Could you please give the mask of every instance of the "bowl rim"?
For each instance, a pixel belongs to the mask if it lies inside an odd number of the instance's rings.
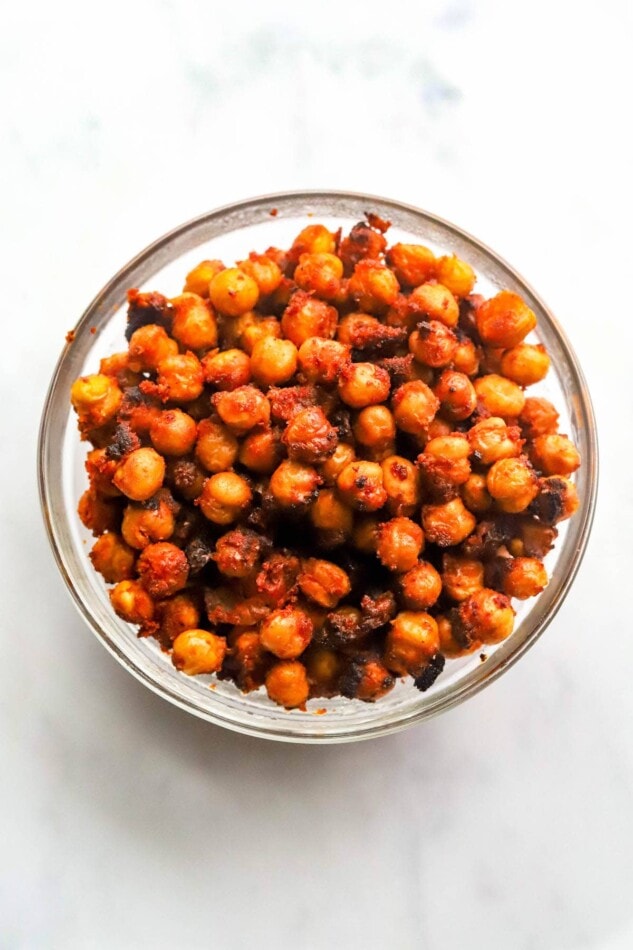
[[[92,321],[101,301],[143,263],[154,258],[180,238],[201,226],[230,214],[253,208],[269,209],[284,202],[342,200],[360,201],[420,217],[473,246],[498,264],[531,295],[548,319],[558,339],[576,387],[581,394],[581,408],[587,422],[586,433],[588,451],[582,465],[588,469],[585,505],[576,515],[578,543],[574,549],[567,569],[548,612],[513,650],[490,667],[482,676],[467,683],[457,683],[455,688],[432,708],[422,707],[393,721],[361,724],[360,728],[325,734],[305,733],[295,727],[295,721],[288,721],[288,731],[270,730],[244,720],[238,723],[221,715],[219,711],[204,709],[158,682],[136,664],[99,624],[74,584],[55,530],[52,514],[52,502],[46,469],[54,392],[69,352],[64,346],[55,365],[47,391],[38,434],[37,457],[37,473],[40,502],[47,535],[55,561],[77,610],[106,649],[136,678],[155,693],[180,708],[212,723],[245,734],[280,741],[309,744],[355,741],[388,735],[451,709],[493,682],[533,646],[558,613],[577,574],[586,550],[595,513],[599,475],[598,437],[594,410],[584,374],[574,351],[564,331],[548,306],[525,278],[499,254],[473,235],[438,215],[402,201],[366,193],[331,189],[302,189],[269,193],[223,205],[189,219],[168,231],[148,245],[118,270],[95,296],[83,312],[71,333],[76,334]]]

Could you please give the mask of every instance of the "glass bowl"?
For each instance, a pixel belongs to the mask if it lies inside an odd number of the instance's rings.
[[[543,302],[513,269],[488,248],[453,225],[419,209],[380,197],[342,192],[292,192],[259,197],[214,210],[176,228],[143,251],[110,280],[82,316],[54,371],[43,414],[39,450],[39,482],[44,519],[57,563],[77,607],[93,631],[116,658],[145,685],[183,709],[219,725],[251,735],[296,742],[334,742],[356,740],[390,733],[449,709],[492,682],[534,644],[559,610],[580,564],[590,531],[597,486],[597,446],[593,413],[584,377],[565,335]],[[271,245],[286,246],[310,220],[345,229],[362,219],[367,210],[391,220],[390,241],[419,241],[442,253],[457,253],[473,266],[478,276],[477,291],[488,296],[505,287],[519,293],[538,316],[537,338],[547,346],[553,364],[546,381],[530,391],[548,396],[561,412],[561,432],[567,432],[577,444],[584,461],[575,478],[581,504],[576,516],[562,525],[556,547],[546,560],[551,581],[544,592],[530,602],[518,603],[516,629],[504,643],[463,659],[448,661],[442,675],[427,693],[419,693],[409,679],[373,705],[341,698],[310,700],[306,711],[285,710],[269,701],[263,689],[244,695],[230,682],[216,681],[214,677],[190,677],[178,672],[153,640],[137,638],[133,628],[118,618],[111,609],[105,585],[86,555],[92,541],[76,514],[78,499],[87,485],[83,466],[87,445],[80,442],[68,390],[76,376],[97,371],[100,357],[125,348],[126,294],[127,288],[156,289],[171,297],[180,291],[186,273],[202,258],[221,258],[228,263]]]

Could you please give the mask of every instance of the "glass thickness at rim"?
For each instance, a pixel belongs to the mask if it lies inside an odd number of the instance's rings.
[[[43,515],[56,562],[80,613],[111,653],[144,684],[181,708],[212,722],[243,733],[286,741],[320,743],[350,741],[388,734],[449,709],[482,689],[510,667],[539,637],[557,613],[576,574],[586,547],[594,511],[597,486],[597,447],[595,421],[584,377],[571,347],[553,315],[519,274],[486,246],[451,223],[412,206],[376,196],[346,192],[303,191],[272,194],[228,205],[200,216],[172,230],[145,249],[117,273],[91,303],[75,327],[73,344],[63,351],[52,378],[41,423],[39,445],[39,484]],[[406,710],[382,708],[380,701],[366,710],[360,722],[341,715],[292,717],[278,708],[255,711],[235,705],[227,710],[210,689],[204,703],[188,695],[182,674],[168,670],[162,675],[141,657],[132,658],[118,634],[113,617],[100,613],[82,574],[86,553],[74,551],[68,520],[78,516],[65,505],[62,487],[64,468],[61,448],[70,418],[68,390],[95,343],[94,327],[98,333],[123,305],[128,287],[142,285],[169,264],[208,241],[254,225],[291,218],[317,222],[319,217],[359,220],[370,210],[391,220],[395,226],[445,250],[464,255],[480,275],[521,294],[538,315],[539,328],[552,351],[554,368],[565,375],[568,405],[584,461],[577,478],[582,507],[569,524],[557,565],[558,573],[517,630],[482,663],[451,685],[423,694]]]

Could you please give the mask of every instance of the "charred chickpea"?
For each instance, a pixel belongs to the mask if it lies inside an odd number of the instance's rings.
[[[124,511],[121,526],[121,534],[128,545],[132,548],[140,550],[153,542],[167,540],[172,536],[175,528],[175,514],[176,506],[170,492],[166,489],[162,489],[145,504],[129,504]]]
[[[383,368],[372,363],[361,362],[357,363],[350,363],[343,367],[340,376],[338,386],[339,396],[343,402],[353,408],[358,409],[384,402],[388,398],[390,387],[390,378],[388,372]]]
[[[220,670],[226,653],[226,642],[225,638],[203,629],[192,629],[184,631],[177,636],[173,643],[172,652],[172,662],[177,669],[188,675],[195,675],[216,673]]]
[[[556,409],[547,399],[540,397],[527,397],[518,421],[528,438],[532,440],[538,436],[557,432],[559,415]]]
[[[533,557],[516,557],[505,559],[502,574],[502,591],[509,597],[524,600],[535,596],[544,590],[548,582],[547,572],[541,560]]]
[[[191,293],[184,293],[172,299],[173,315],[171,333],[172,337],[185,349],[198,351],[207,350],[217,345],[218,333],[216,317],[208,302],[198,295]]]
[[[202,367],[195,354],[189,351],[183,354],[177,354],[164,358],[157,366],[157,378],[158,390],[164,400],[179,403],[185,403],[194,401],[202,394],[204,386],[204,379]]]
[[[514,624],[514,612],[507,596],[488,588],[483,588],[476,591],[461,603],[457,611],[458,624],[462,626],[467,637],[479,640],[487,644],[494,644],[500,642],[508,637],[512,631]]]
[[[183,498],[189,501],[195,500],[201,493],[208,474],[192,459],[170,459],[167,464],[165,478],[166,483]]]
[[[247,385],[228,392],[219,392],[214,395],[213,402],[220,418],[235,434],[242,435],[257,426],[267,426],[270,419],[270,403],[264,394],[254,386]]]
[[[396,434],[396,427],[394,417],[388,408],[383,405],[376,405],[366,407],[360,411],[353,425],[353,433],[357,442],[365,448],[376,450],[387,449],[394,445]]]
[[[468,431],[467,436],[475,459],[485,465],[490,465],[501,459],[515,457],[521,454],[524,441],[521,437],[520,430],[515,426],[508,426],[502,418],[492,416],[479,422]]]
[[[298,363],[302,374],[309,383],[328,385],[336,383],[344,366],[349,362],[349,347],[336,340],[323,339],[318,337],[312,337],[305,340],[301,345],[298,352]]]
[[[260,295],[267,296],[275,292],[281,283],[282,279],[282,272],[277,262],[267,255],[262,255],[252,252],[247,260],[239,262],[239,269],[253,279],[258,287]]]
[[[440,403],[442,414],[452,421],[462,421],[471,416],[477,406],[477,396],[474,386],[466,374],[452,369],[446,369],[441,374],[434,388],[434,392]]]
[[[269,488],[273,498],[277,505],[284,509],[295,509],[304,507],[310,504],[315,498],[321,479],[315,468],[292,460],[283,460],[270,477]]]
[[[314,601],[322,607],[333,608],[351,591],[351,585],[347,573],[341,568],[329,561],[315,558],[308,558],[302,562],[302,570],[298,580],[300,590],[306,597]]]
[[[340,289],[340,282],[343,275],[343,263],[336,255],[324,252],[305,253],[300,256],[299,261],[294,273],[294,280],[300,288],[326,300],[335,299]]]
[[[113,483],[125,496],[134,501],[147,501],[162,486],[165,474],[165,460],[153,448],[143,447],[130,453],[118,466],[113,478]]]
[[[373,656],[360,656],[351,659],[341,675],[340,688],[342,695],[352,699],[358,699],[365,702],[375,702],[389,692],[395,685],[394,677],[381,660]]]
[[[205,382],[218,390],[229,391],[248,384],[251,379],[251,366],[249,356],[240,349],[229,349],[222,351],[205,355],[201,361]]]
[[[85,422],[90,428],[96,428],[105,424],[115,417],[121,405],[123,395],[115,378],[102,374],[93,374],[86,376],[82,376],[75,380],[71,388],[71,402],[81,422]]]
[[[252,492],[245,478],[233,472],[222,471],[213,475],[205,482],[198,500],[200,508],[205,517],[216,524],[223,525],[231,523],[239,518],[250,504],[252,499]]]
[[[439,407],[439,401],[429,386],[420,380],[416,380],[402,384],[394,393],[392,399],[392,410],[398,428],[411,435],[421,435],[435,417]]]
[[[487,474],[486,479],[487,489],[501,510],[510,513],[517,513],[525,510],[538,493],[538,478],[528,461],[524,458],[509,458],[499,460],[492,465]]]
[[[542,559],[551,551],[558,533],[557,529],[550,524],[543,523],[529,516],[522,519],[519,528],[519,537],[514,539],[511,544],[519,543],[521,551],[517,551],[517,555],[523,555]]]
[[[319,467],[319,471],[325,484],[330,485],[334,485],[339,475],[347,465],[356,460],[356,455],[354,449],[350,444],[343,442],[339,442],[335,449],[334,453]]]
[[[403,611],[396,616],[386,637],[384,659],[385,666],[395,674],[418,676],[424,669],[430,660],[439,650],[439,634],[436,620],[426,612]]]
[[[424,365],[436,368],[443,367],[451,363],[458,346],[458,339],[454,332],[444,324],[436,320],[429,320],[419,324],[417,329],[409,335],[409,351],[413,354],[416,361]]]
[[[212,558],[220,572],[227,577],[236,578],[245,578],[251,576],[258,568],[264,545],[260,536],[254,531],[244,528],[237,528],[226,533],[217,540]]]
[[[534,345],[525,343],[521,343],[503,352],[500,364],[501,373],[508,378],[521,386],[530,386],[543,380],[547,374],[550,364],[550,359],[543,344]]]
[[[334,489],[322,489],[319,493],[310,510],[310,518],[314,526],[323,532],[340,534],[342,541],[351,534],[353,526],[353,515],[351,509],[341,501]]]
[[[488,346],[498,348],[507,348],[514,347],[524,339],[526,335],[536,327],[536,318],[533,312],[518,295],[510,291],[501,291],[495,296],[488,300],[483,301],[476,311],[475,315],[477,330],[482,341]]]
[[[422,245],[401,243],[397,243],[391,247],[387,253],[387,261],[394,272],[400,284],[407,287],[415,287],[435,277],[437,262],[435,255],[429,248]]]
[[[459,602],[466,600],[469,596],[484,587],[484,567],[481,561],[474,559],[445,552],[442,557],[442,569],[441,580],[445,593],[452,599]]]
[[[437,261],[436,274],[437,280],[451,292],[455,297],[462,298],[472,293],[476,280],[475,272],[468,263],[454,255],[441,256]]]
[[[220,422],[209,419],[203,419],[197,425],[197,439],[195,447],[195,458],[206,470],[215,473],[223,472],[232,467],[238,455],[238,442],[232,432]]]
[[[536,467],[546,475],[570,475],[578,469],[581,461],[579,452],[574,444],[567,436],[556,433],[550,433],[536,437],[532,443],[531,450],[531,457]]]
[[[530,510],[534,512],[544,525],[553,525],[572,516],[577,510],[580,504],[576,487],[568,478],[561,476],[550,476],[539,480],[538,493],[532,503]]]
[[[183,292],[187,292],[196,294],[204,298],[208,298],[209,294],[209,286],[211,281],[220,271],[225,269],[224,264],[218,260],[203,260],[197,265],[187,274]]]
[[[438,282],[427,282],[415,288],[411,295],[411,302],[415,304],[419,312],[427,315],[430,319],[438,321],[451,329],[457,325],[459,318],[459,307],[456,299],[448,288]]]
[[[112,532],[106,532],[98,538],[91,550],[89,555],[95,570],[99,572],[107,583],[115,583],[123,580],[130,579],[134,576],[134,568],[136,556],[134,552],[119,534]]]
[[[162,326],[152,324],[148,324],[138,328],[132,335],[129,342],[128,357],[128,365],[134,372],[154,372],[161,361],[178,353],[178,343],[170,337]]]
[[[399,581],[402,601],[405,607],[410,610],[425,610],[434,605],[442,592],[442,579],[436,569],[429,563],[425,561],[420,561],[402,575]]]
[[[331,232],[323,225],[317,224],[309,225],[302,229],[293,242],[292,247],[293,251],[297,253],[297,258],[304,253],[309,253],[314,254],[321,253],[334,254],[336,247],[336,242],[335,235]]]
[[[338,440],[338,435],[336,430],[329,422],[322,409],[316,405],[299,411],[289,422],[282,437],[282,442],[286,446],[289,458],[296,461],[314,465],[324,461],[334,453]]]
[[[189,571],[189,565],[185,554],[181,549],[167,541],[149,544],[140,554],[137,561],[137,569],[141,582],[151,596],[158,599],[163,599],[176,593],[185,587],[188,579]]]
[[[514,418],[519,416],[525,404],[525,395],[520,386],[510,380],[496,374],[490,374],[476,379],[474,383],[474,387],[479,401],[491,415],[505,418]]]
[[[172,409],[161,411],[150,424],[149,434],[154,447],[160,454],[170,456],[182,456],[188,454],[193,448],[197,435],[197,426],[195,421],[191,416],[179,409]]]
[[[266,691],[270,699],[278,704],[287,708],[295,708],[304,706],[309,696],[309,684],[305,667],[300,661],[285,661],[275,664],[267,674],[265,680]]]
[[[153,599],[139,581],[131,580],[122,580],[109,593],[110,602],[117,615],[128,623],[145,625],[153,621],[155,607]]]
[[[274,611],[262,622],[260,629],[260,636],[263,647],[281,659],[295,659],[304,651],[312,639],[313,627],[311,620],[303,610],[295,607],[287,607]]]
[[[486,479],[485,475],[478,473],[472,473],[461,487],[461,497],[466,507],[472,512],[476,514],[481,514],[487,511],[490,507],[492,503],[492,498],[487,488]]]
[[[281,319],[281,330],[284,337],[290,340],[299,348],[307,340],[312,337],[331,339],[335,335],[338,319],[338,312],[334,307],[300,289],[294,293],[283,313]]]
[[[356,265],[348,285],[349,294],[357,303],[360,310],[370,313],[383,313],[394,303],[399,291],[399,285],[395,274],[386,265],[379,261],[371,259],[362,259]]]
[[[401,456],[391,455],[381,463],[383,475],[383,485],[387,495],[386,506],[391,514],[397,516],[411,516],[419,506],[421,501],[421,488],[419,471],[412,462]]]
[[[445,615],[441,615],[436,617],[440,642],[440,652],[448,658],[456,658],[468,655],[481,648],[483,642],[464,633],[456,619]]]
[[[92,449],[87,455],[85,466],[88,475],[91,488],[100,495],[110,498],[121,498],[121,493],[114,483],[113,479],[119,464],[116,460],[109,457],[106,449]]]
[[[422,505],[422,524],[427,540],[442,547],[452,546],[461,543],[473,530],[476,524],[476,518],[464,505],[459,496],[443,504],[433,505]]]
[[[323,646],[309,648],[304,658],[308,678],[311,688],[311,694],[315,696],[331,696],[336,694],[338,681],[343,668],[343,662],[341,656],[333,649]]]
[[[238,457],[240,463],[251,470],[259,474],[270,474],[277,466],[281,460],[281,448],[277,434],[271,428],[266,428],[259,431],[252,432],[245,437],[239,446]]]
[[[256,628],[250,628],[236,627],[231,633],[228,638],[231,645],[229,664],[236,683],[243,692],[249,692],[263,685],[266,673],[270,665],[270,656],[263,647],[260,636]]]
[[[345,466],[338,476],[337,481],[338,492],[343,500],[352,507],[363,512],[375,511],[383,506],[387,499],[387,494],[383,486],[383,477],[382,470],[379,464],[367,461],[355,461]]]
[[[250,276],[238,268],[232,267],[221,271],[214,276],[209,285],[209,297],[213,306],[220,312],[230,317],[237,317],[253,309],[259,299],[259,289],[255,280]]]
[[[162,643],[166,645],[171,645],[178,635],[185,631],[197,628],[200,621],[200,610],[194,598],[189,593],[180,593],[156,605],[157,620],[159,625],[159,636]]]
[[[420,553],[424,546],[424,534],[420,526],[407,517],[397,517],[379,525],[376,554],[383,565],[392,571],[402,573],[411,570],[417,562]]]
[[[251,354],[250,361],[252,375],[256,382],[265,387],[277,385],[289,381],[296,371],[298,360],[298,352],[296,346],[289,340],[279,339],[272,337],[264,337],[255,343]]]

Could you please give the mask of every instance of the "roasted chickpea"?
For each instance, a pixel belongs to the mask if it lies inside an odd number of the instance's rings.
[[[305,253],[301,255],[294,273],[294,280],[301,289],[313,293],[327,301],[336,298],[340,288],[340,282],[343,275],[343,263],[335,254],[321,252],[319,253]]]
[[[478,560],[445,552],[442,557],[442,571],[441,580],[445,593],[452,599],[459,602],[466,600],[469,596],[484,587],[484,568],[482,562]]]
[[[292,249],[297,253],[297,258],[304,253],[316,254],[321,253],[334,254],[336,247],[336,240],[335,235],[328,230],[325,226],[318,224],[311,224],[302,229],[293,242]]]
[[[260,342],[267,339],[280,339],[282,335],[281,325],[278,319],[273,316],[261,316],[257,314],[248,314],[249,319],[239,336],[239,342],[244,351],[252,357],[256,345]]]
[[[378,525],[377,555],[383,565],[392,571],[401,573],[408,571],[417,563],[418,557],[424,545],[424,535],[420,526],[408,518],[398,517]]]
[[[198,499],[198,503],[202,512],[207,519],[219,525],[229,524],[239,518],[252,501],[252,492],[245,478],[233,472],[224,471],[212,475],[204,484],[203,490]]]
[[[399,291],[399,285],[395,274],[384,264],[378,260],[368,259],[362,259],[356,265],[348,286],[349,294],[357,303],[360,310],[370,313],[383,313],[394,303]]]
[[[190,352],[169,356],[160,361],[157,368],[157,387],[162,399],[178,403],[192,402],[200,396],[204,387],[204,377],[202,367],[196,356]]]
[[[451,421],[462,421],[471,416],[477,406],[477,395],[474,387],[468,376],[463,373],[450,369],[446,369],[441,374],[434,388],[434,393],[440,403],[442,413]]]
[[[383,402],[388,398],[390,387],[390,377],[386,370],[372,363],[350,363],[344,366],[339,377],[338,389],[341,400],[353,408],[358,409]]]
[[[386,638],[384,658],[385,667],[399,675],[411,675],[415,677],[420,675],[430,660],[439,650],[439,634],[436,620],[425,612],[413,612],[405,611],[398,614],[392,623]]]
[[[431,438],[426,445],[424,451],[418,458],[418,464],[421,470],[423,482],[430,491],[439,495],[454,494],[454,487],[464,484],[467,480],[471,471],[469,457],[471,450],[468,440],[461,433]]]
[[[273,498],[278,506],[285,509],[296,509],[305,507],[314,501],[321,479],[315,468],[290,460],[283,460],[270,477],[269,488]]]
[[[351,587],[349,577],[343,569],[328,561],[315,558],[310,558],[303,561],[302,570],[298,580],[299,588],[304,595],[323,607],[334,608],[342,598],[349,594]]]
[[[540,344],[536,345],[521,343],[505,351],[501,359],[501,371],[503,375],[512,380],[521,386],[530,386],[544,379],[549,369],[550,363],[549,357],[544,346]]]
[[[416,380],[402,384],[394,393],[392,399],[392,411],[398,427],[403,431],[412,435],[421,435],[431,422],[436,414],[439,407],[439,401],[429,386],[420,380]]]
[[[375,511],[384,505],[387,499],[387,494],[383,486],[383,477],[382,470],[379,464],[367,461],[354,461],[345,466],[337,478],[337,488],[343,500],[352,507],[363,512]]]
[[[498,416],[505,419],[519,416],[525,404],[525,396],[523,390],[515,383],[510,380],[496,374],[491,374],[475,379],[474,387],[479,401],[492,416]]]
[[[101,359],[99,365],[99,373],[114,378],[121,389],[136,386],[142,379],[141,375],[130,368],[129,361],[129,353],[126,351],[110,355]]]
[[[170,337],[162,326],[152,324],[148,324],[140,327],[133,333],[129,341],[128,358],[128,365],[131,370],[138,373],[155,371],[159,363],[163,360],[178,353],[178,343]]]
[[[77,512],[83,525],[97,537],[107,531],[116,531],[120,523],[121,513],[120,507],[114,500],[104,497],[92,489],[88,489],[82,495],[78,504]]]
[[[492,465],[487,474],[486,481],[487,489],[502,510],[509,513],[517,513],[525,510],[538,493],[538,479],[534,471],[525,458],[508,458],[499,460]]]
[[[383,485],[387,495],[387,507],[391,514],[397,516],[411,516],[419,506],[421,501],[421,488],[419,470],[407,459],[401,456],[391,455],[382,461],[381,466],[383,474]]]
[[[415,305],[418,312],[426,315],[431,319],[440,322],[450,328],[455,327],[459,319],[459,306],[454,296],[446,286],[435,282],[429,282],[416,287],[411,294],[411,303]]]
[[[237,440],[230,430],[220,422],[209,419],[203,419],[198,425],[198,433],[195,451],[195,456],[198,462],[208,471],[215,473],[222,472],[232,467],[238,455],[238,444]]]
[[[442,591],[442,579],[436,569],[429,563],[425,561],[419,561],[399,579],[402,602],[409,610],[425,610],[435,604]]]
[[[314,465],[324,461],[334,453],[338,440],[337,431],[329,422],[322,409],[318,405],[299,411],[288,424],[282,438],[282,442],[287,448],[289,459]]]
[[[396,435],[396,425],[392,414],[386,406],[382,405],[367,406],[360,411],[353,425],[353,433],[357,442],[364,447],[370,449],[384,449],[393,445]]]
[[[572,516],[577,510],[579,506],[579,500],[576,487],[569,479],[562,476],[552,476],[539,480],[538,493],[531,505],[531,509],[545,525],[553,525]],[[530,552],[526,541],[526,554]],[[553,537],[550,542],[553,544]]]
[[[193,293],[184,293],[171,300],[173,308],[173,316],[171,334],[185,349],[194,350],[206,350],[216,346],[218,338],[218,331],[216,318],[208,302],[198,295]]]
[[[112,532],[106,532],[98,538],[91,550],[89,555],[95,570],[99,572],[107,583],[114,583],[134,577],[135,553],[128,545],[119,534]]]
[[[455,297],[463,298],[472,293],[476,280],[475,272],[468,263],[454,255],[440,257],[437,262],[436,273],[437,280],[451,292]]]
[[[281,322],[281,330],[284,336],[295,344],[299,348],[307,340],[312,337],[331,339],[335,335],[338,318],[337,310],[323,301],[310,295],[306,291],[299,290],[294,293],[282,315]]]
[[[209,294],[209,286],[211,281],[220,271],[225,269],[224,264],[218,260],[204,260],[197,265],[187,274],[183,292],[188,292],[196,294],[204,298],[208,298]]]
[[[176,506],[170,492],[166,489],[161,489],[156,495],[143,504],[129,504],[124,511],[121,526],[121,534],[128,545],[132,548],[143,549],[150,543],[169,539],[175,531],[175,514]]]
[[[209,296],[212,304],[220,312],[230,317],[238,317],[254,308],[259,298],[259,289],[255,280],[241,269],[233,267],[223,270],[216,274],[212,279],[209,286]]]
[[[480,362],[478,350],[471,339],[462,337],[458,337],[458,345],[453,356],[453,369],[470,377],[475,375],[479,369]]]
[[[356,455],[352,446],[344,442],[339,442],[332,456],[328,459],[318,468],[325,484],[330,485],[335,484],[339,475],[346,466],[356,459]]]
[[[486,477],[478,473],[472,473],[461,487],[461,497],[466,507],[472,512],[476,514],[481,514],[487,511],[490,507],[492,503],[492,498],[487,490]]]
[[[270,419],[270,403],[262,392],[254,386],[247,384],[229,392],[219,392],[214,395],[213,402],[220,418],[235,434],[240,435],[245,433],[257,426],[267,426]]]
[[[114,483],[113,479],[119,464],[116,459],[110,458],[105,448],[92,449],[87,455],[85,466],[89,479],[91,489],[99,494],[108,498],[121,498],[121,493]]]
[[[267,296],[275,292],[281,283],[282,279],[282,272],[277,262],[267,255],[262,255],[251,252],[247,260],[239,262],[239,269],[250,277],[255,281],[262,296]]]
[[[270,665],[270,656],[263,647],[259,634],[255,628],[239,628],[234,628],[235,635],[232,641],[230,656],[227,663],[238,687],[244,692],[249,692],[263,685],[267,671]]]
[[[369,656],[359,656],[352,659],[344,670],[340,682],[341,694],[351,699],[357,699],[367,702],[372,702],[376,701],[389,692],[395,684],[394,678],[386,667],[377,657]]]
[[[350,535],[353,527],[353,515],[351,509],[341,501],[334,489],[323,489],[319,493],[310,510],[310,517],[314,526],[321,531],[331,534],[339,535],[341,542]]]
[[[328,697],[336,694],[338,681],[343,668],[342,658],[336,651],[324,646],[312,647],[306,652],[304,660],[311,689],[311,695]]]
[[[381,257],[386,247],[387,243],[382,231],[370,222],[361,221],[354,225],[348,234],[340,240],[338,252],[347,270],[351,271],[360,260],[367,258],[377,259]]]
[[[536,467],[546,475],[569,475],[577,470],[581,463],[580,455],[575,445],[567,436],[556,433],[549,433],[535,437],[531,449],[531,457]]]
[[[127,497],[134,501],[145,501],[155,494],[162,485],[165,473],[165,461],[153,448],[143,447],[132,452],[118,465],[113,478],[114,485]]]
[[[132,580],[122,580],[109,593],[110,601],[117,615],[127,622],[133,624],[147,625],[153,620],[155,607],[153,599],[140,582]]]
[[[161,455],[176,456],[182,456],[188,454],[192,449],[195,443],[197,434],[197,428],[195,420],[189,415],[179,409],[169,409],[161,412],[151,423],[149,433],[154,447]]]
[[[543,564],[539,559],[531,557],[518,557],[514,558],[506,558],[503,565],[502,576],[502,591],[509,597],[524,600],[537,595],[544,590],[548,582],[547,572]]]
[[[431,320],[420,323],[415,331],[409,337],[409,350],[419,363],[436,368],[448,365],[452,360],[458,345],[458,339],[454,332],[444,324],[436,320]]]
[[[519,417],[519,422],[527,437],[532,440],[538,436],[556,432],[558,425],[559,414],[553,405],[547,400],[541,397],[527,397],[522,411]]]
[[[165,480],[171,489],[188,501],[195,500],[201,493],[208,474],[196,463],[189,459],[171,459],[167,464],[166,469]]]
[[[184,631],[197,628],[200,621],[200,610],[194,597],[187,593],[180,593],[157,604],[156,609],[157,621],[159,626],[158,636],[162,644],[166,647],[170,647],[176,637]]]
[[[75,380],[71,388],[71,402],[81,421],[91,428],[98,428],[113,419],[120,408],[123,396],[115,378],[102,374],[93,374],[86,376],[82,376]]]
[[[458,544],[464,540],[473,530],[476,524],[476,519],[464,505],[461,498],[457,497],[443,504],[433,505],[426,504],[422,508],[422,524],[427,540],[442,547],[446,547]]]
[[[354,524],[352,540],[355,547],[364,554],[376,554],[378,544],[380,523],[376,517],[369,516],[357,519]]]
[[[163,599],[176,593],[186,586],[189,573],[189,566],[185,553],[179,548],[173,544],[164,541],[151,544],[144,548],[137,560],[137,569],[141,582],[151,596],[159,599]]]
[[[297,367],[297,349],[291,341],[272,337],[264,337],[255,344],[251,353],[250,364],[253,377],[260,385],[265,386],[277,385],[288,381],[295,374]]]
[[[177,669],[189,675],[211,674],[220,671],[226,652],[226,639],[207,630],[197,629],[184,630],[177,636],[173,643],[172,654],[172,662]]]
[[[261,536],[252,530],[244,528],[237,528],[226,533],[217,540],[214,553],[212,557],[218,569],[223,575],[233,578],[245,578],[251,576],[257,570],[264,546]]]
[[[508,348],[517,346],[536,325],[536,318],[533,312],[517,294],[510,291],[501,291],[496,296],[482,302],[475,312],[477,330],[483,343],[489,346],[499,348]]]
[[[324,339],[317,337],[310,337],[301,344],[298,353],[298,361],[301,372],[308,382],[324,385],[330,385],[336,383],[344,366],[349,362],[349,347],[336,340]]]
[[[472,637],[465,632],[455,617],[455,622],[446,615],[436,616],[440,641],[440,650],[443,655],[449,658],[456,658],[468,655],[481,648],[483,642]]]
[[[281,447],[276,433],[270,427],[260,431],[252,432],[244,439],[239,447],[238,457],[241,464],[259,474],[269,474],[275,469],[281,460]]]
[[[303,707],[309,695],[309,683],[304,665],[298,661],[286,661],[275,664],[266,676],[265,685],[269,698],[278,704],[288,708]]]
[[[472,449],[474,458],[485,465],[490,465],[501,459],[515,457],[520,455],[524,441],[521,437],[520,430],[515,426],[508,426],[502,418],[490,417],[479,422],[468,431],[467,437]]]
[[[534,518],[529,516],[522,519],[519,528],[519,537],[512,540],[510,544],[516,547],[520,543],[520,550],[515,551],[517,556],[521,555],[543,559],[553,547],[558,533],[557,529],[550,524],[542,523]],[[532,507],[536,507],[540,496],[538,496]],[[554,476],[556,481],[568,481]],[[551,481],[547,479],[542,481]]]
[[[458,623],[468,638],[481,641],[487,644],[495,644],[507,638],[512,631],[514,624],[514,612],[510,604],[509,598],[503,594],[488,588],[483,588],[476,591],[460,604],[457,613]]]
[[[229,349],[204,356],[201,363],[203,370],[205,382],[217,389],[229,391],[248,384],[251,379],[250,357],[240,349]]]
[[[407,287],[415,287],[435,277],[437,261],[434,254],[429,248],[422,245],[413,244],[397,243],[390,248],[387,254],[387,261],[394,272],[400,284]]]
[[[263,647],[281,659],[293,659],[299,656],[307,647],[312,637],[313,627],[311,620],[303,610],[293,607],[286,607],[270,614],[262,623],[260,630],[260,636]]]

